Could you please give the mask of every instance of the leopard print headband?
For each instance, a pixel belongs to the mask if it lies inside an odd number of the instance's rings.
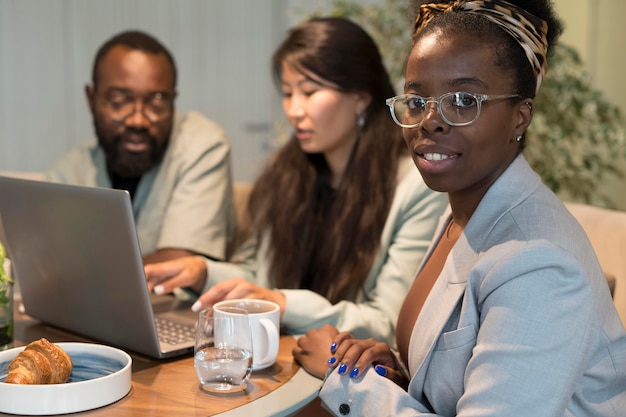
[[[458,0],[451,4],[432,3],[421,5],[414,28],[414,34],[423,29],[437,14],[453,11],[459,11],[480,14],[498,25],[517,40],[524,50],[537,79],[537,91],[547,70],[547,36],[548,26],[546,22],[523,9],[506,1],[500,0],[480,0],[468,1]]]

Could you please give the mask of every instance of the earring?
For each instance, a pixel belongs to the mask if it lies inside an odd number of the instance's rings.
[[[357,114],[357,126],[362,129],[365,123],[365,117],[364,112],[360,112],[358,113]]]
[[[522,141],[522,137],[523,136],[519,135],[514,139],[518,142],[521,142]]]

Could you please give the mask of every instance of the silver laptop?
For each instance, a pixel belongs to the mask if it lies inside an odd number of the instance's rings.
[[[181,301],[172,296],[158,297],[148,292],[143,268],[143,264],[135,227],[130,196],[126,191],[76,186],[4,177],[0,177],[0,216],[4,230],[8,255],[11,259],[13,272],[21,290],[22,301],[27,314],[41,321],[91,339],[156,358],[166,358],[187,354],[193,352],[193,330],[196,314],[190,311],[190,303]],[[157,324],[169,327],[171,331],[167,334],[157,329]],[[179,333],[188,333],[187,341],[177,340]]]

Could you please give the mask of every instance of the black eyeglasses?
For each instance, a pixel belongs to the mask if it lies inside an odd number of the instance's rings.
[[[390,110],[391,115],[396,124],[404,128],[413,128],[418,126],[422,121],[427,111],[428,103],[435,103],[437,111],[440,116],[448,125],[455,126],[463,126],[471,124],[479,117],[481,109],[482,101],[493,100],[508,99],[521,96],[514,94],[508,94],[496,95],[478,94],[466,92],[449,92],[437,98],[429,97],[424,97],[414,94],[405,94],[387,99],[386,102]]]
[[[174,94],[165,92],[156,92],[143,95],[136,95],[127,91],[114,90],[107,92],[104,96],[104,101],[109,109],[111,119],[117,122],[122,122],[135,113],[139,106],[141,112],[150,122],[155,123],[163,120],[171,116],[173,112],[173,102]]]

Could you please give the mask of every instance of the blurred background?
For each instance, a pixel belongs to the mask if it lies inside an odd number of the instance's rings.
[[[374,0],[336,1],[332,0],[0,0],[0,171],[43,171],[74,145],[94,137],[83,88],[90,80],[93,60],[96,50],[106,39],[123,30],[138,29],[151,33],[165,44],[173,54],[178,68],[178,110],[196,110],[222,125],[229,134],[233,151],[234,179],[240,181],[253,181],[266,159],[289,131],[282,115],[279,96],[270,76],[270,57],[289,27],[314,13],[323,14],[344,3],[368,7],[396,7],[400,1]],[[626,50],[621,43],[626,34],[622,19],[626,12],[626,0],[555,0],[557,9],[567,28],[561,42],[571,45],[580,56],[591,86],[620,111],[626,110],[626,83],[623,78],[623,70],[626,66]],[[597,181],[617,208],[626,209],[626,188],[623,178],[615,177]],[[626,170],[626,153],[618,159]]]

